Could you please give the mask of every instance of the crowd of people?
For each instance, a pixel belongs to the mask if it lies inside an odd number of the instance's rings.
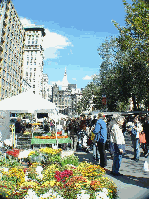
[[[105,116],[100,112],[97,117],[96,116],[88,115],[89,116],[82,115],[76,118],[66,118],[61,120],[59,124],[61,124],[63,132],[67,133],[72,141],[71,148],[75,151],[79,150],[83,150],[88,153],[93,149],[93,157],[96,161],[100,159],[100,166],[104,168],[107,166],[107,162],[106,149],[110,152],[111,157],[113,160],[113,164],[112,171],[113,175],[120,175],[119,171],[122,159],[122,156],[125,152],[125,136],[127,132],[130,136],[134,150],[134,154],[133,161],[139,161],[140,153],[140,147],[142,148],[144,157],[148,157],[149,151],[149,115],[139,116],[140,115],[134,116],[122,116],[118,114],[115,114],[111,116]],[[45,119],[43,123],[43,127],[45,131],[54,131],[56,126],[55,120],[49,120]],[[16,133],[19,133],[24,130],[20,123],[19,117],[15,125]]]
[[[89,149],[93,149],[93,157],[96,161],[100,159],[100,166],[104,168],[107,166],[107,162],[106,151],[107,149],[109,151],[113,160],[112,173],[114,175],[120,175],[119,171],[122,159],[122,156],[125,152],[125,137],[127,132],[130,136],[134,150],[134,155],[133,160],[137,162],[139,161],[140,153],[140,147],[142,148],[144,157],[147,157],[149,152],[149,116],[145,116],[139,117],[141,116],[123,116],[116,114],[110,117],[109,116],[105,117],[102,113],[98,113],[97,119],[95,115],[92,119],[91,116],[80,116],[79,118],[75,118],[69,119],[65,121],[66,123],[64,128],[72,140],[72,148],[76,151],[80,146],[80,141],[83,141],[81,146],[84,151],[89,152]]]

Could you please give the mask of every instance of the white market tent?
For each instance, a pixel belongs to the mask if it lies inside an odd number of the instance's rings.
[[[6,98],[5,100],[0,101],[0,130],[2,133],[2,140],[4,140],[10,137],[9,123],[10,119],[10,113],[31,113],[36,115],[38,113],[36,112],[43,113],[49,113],[49,115],[57,115],[57,109],[55,104],[45,99],[43,99],[40,95],[32,93],[32,89],[29,90],[29,91],[21,93],[17,95],[10,98]]]
[[[30,113],[39,112],[44,113],[48,113],[52,112],[55,113],[57,109],[55,104],[51,102],[47,101],[49,100],[44,99],[39,95],[38,94],[34,94],[31,88],[31,90],[24,92],[10,98],[6,98],[5,100],[1,101],[0,102],[0,110],[6,110],[12,112],[19,112]]]

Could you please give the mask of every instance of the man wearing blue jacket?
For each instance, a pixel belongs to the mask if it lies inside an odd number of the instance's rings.
[[[102,113],[99,113],[97,119],[96,125],[95,126],[95,130],[94,128],[93,132],[95,135],[95,139],[97,143],[97,145],[100,155],[100,166],[104,168],[106,165],[107,167],[107,160],[105,148],[105,144],[107,139],[107,129],[106,122],[103,120],[104,118]]]

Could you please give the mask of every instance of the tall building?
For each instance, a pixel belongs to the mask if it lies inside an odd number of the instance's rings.
[[[67,78],[66,67],[65,70],[64,76],[62,82],[62,90],[59,90],[59,88],[55,83],[52,88],[52,102],[55,103],[58,108],[60,113],[68,115],[74,115],[76,114],[77,104],[81,98],[82,94],[80,89],[77,89],[77,88],[76,84],[69,84]]]
[[[2,100],[8,97],[21,93],[22,85],[23,70],[22,69],[23,63],[24,33],[24,29],[21,23],[13,4],[10,0],[1,0],[0,3],[0,100]]]
[[[44,57],[43,53],[44,51],[42,46],[43,42],[43,38],[45,35],[45,29],[41,26],[35,26],[31,27],[25,27],[25,41],[24,54],[23,73],[23,78],[30,84],[33,89],[33,93],[37,93],[41,95],[42,95],[42,91],[43,87],[42,85],[43,71],[43,61]]]
[[[48,97],[48,91],[49,87],[48,82],[49,78],[48,80],[48,75],[47,74],[43,74],[42,81],[42,96],[43,98],[48,100],[49,95]]]

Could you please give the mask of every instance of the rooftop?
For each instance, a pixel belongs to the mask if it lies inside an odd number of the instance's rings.
[[[42,26],[27,26],[29,27],[24,27],[24,30],[27,31],[42,31],[42,36],[45,36],[46,35],[45,30],[46,29]]]

